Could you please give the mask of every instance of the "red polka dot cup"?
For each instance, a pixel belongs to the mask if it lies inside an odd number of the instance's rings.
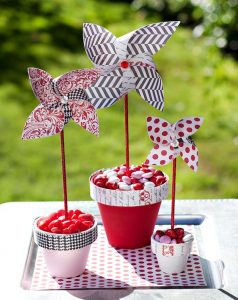
[[[64,277],[62,278],[74,277],[83,273],[85,269],[91,245],[97,238],[98,234],[97,227],[97,223],[95,220],[93,226],[87,230],[80,232],[69,234],[58,234],[44,231],[40,229],[37,225],[40,218],[35,220],[33,227],[34,239],[36,244],[40,247],[43,253],[44,259],[48,269],[49,273],[54,277]]]
[[[193,236],[186,242],[181,243],[177,244],[172,244],[162,243],[156,240],[155,238],[155,234],[153,234],[151,238],[151,246],[152,252],[156,255],[159,266],[162,272],[170,274],[179,273],[186,270],[187,261],[191,251],[192,247],[192,243],[194,239]],[[185,232],[185,234],[190,234],[187,232]]]
[[[141,188],[138,190],[129,190],[113,189],[97,186],[94,182],[94,178],[104,170],[99,170],[92,174],[90,178],[90,194],[92,199],[96,200],[99,208],[102,220],[109,243],[114,247],[118,248],[131,249],[141,248],[150,244],[150,240],[158,215],[162,200],[167,198],[168,192],[168,176],[166,175],[166,181],[160,185],[147,188]]]

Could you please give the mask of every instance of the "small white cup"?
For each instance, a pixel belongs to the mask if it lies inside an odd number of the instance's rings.
[[[188,241],[183,243],[177,244],[167,244],[161,243],[155,240],[154,236],[156,235],[154,233],[151,238],[151,248],[153,253],[156,254],[157,260],[161,270],[165,273],[171,274],[175,273],[179,273],[185,270],[186,268],[187,261],[192,248],[192,243],[194,239],[192,235],[192,238]],[[189,232],[185,232],[186,235]]]

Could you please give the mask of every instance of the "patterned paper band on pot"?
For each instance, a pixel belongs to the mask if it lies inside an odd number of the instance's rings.
[[[92,182],[92,177],[100,171],[97,171],[91,175],[90,180],[90,194],[91,198],[103,204],[114,206],[141,206],[153,204],[161,201],[167,198],[168,192],[168,181],[161,185],[156,187],[152,187],[142,190],[125,191],[119,190],[112,190],[104,188],[99,187]]]
[[[40,230],[37,226],[37,222],[39,218],[35,220],[33,230],[35,243],[40,247],[50,250],[56,250],[61,251],[74,250],[82,248],[87,246],[93,243],[97,238],[98,234],[97,225],[96,220],[93,226],[89,229],[83,232],[76,233],[70,234],[56,234],[50,233]]]

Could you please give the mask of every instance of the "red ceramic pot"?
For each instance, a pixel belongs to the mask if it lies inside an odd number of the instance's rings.
[[[96,171],[90,178],[90,194],[93,199],[97,201],[103,223],[109,243],[114,247],[118,248],[133,249],[143,247],[149,245],[151,236],[154,228],[161,204],[161,201],[167,197],[168,193],[168,180],[162,185],[145,190],[126,191],[116,190],[111,190],[99,187],[94,184],[91,179],[95,175],[101,171]]]

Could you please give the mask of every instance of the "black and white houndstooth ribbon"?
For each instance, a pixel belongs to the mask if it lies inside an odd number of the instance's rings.
[[[43,230],[38,229],[36,225],[37,221],[36,219],[33,230],[35,243],[40,247],[50,250],[66,251],[80,249],[87,246],[91,244],[97,239],[98,233],[96,221],[93,227],[86,231],[78,233],[70,234],[54,234],[42,231]]]
[[[71,92],[66,95],[62,95],[59,90],[57,84],[57,78],[51,82],[52,88],[54,92],[57,96],[61,97],[62,101],[63,102],[56,102],[45,108],[50,109],[56,109],[61,106],[63,108],[64,112],[64,123],[65,125],[69,122],[72,117],[72,112],[70,107],[68,103],[68,101],[73,100],[87,100],[88,102],[88,98],[84,90],[79,88]],[[64,101],[62,100],[67,99]]]

